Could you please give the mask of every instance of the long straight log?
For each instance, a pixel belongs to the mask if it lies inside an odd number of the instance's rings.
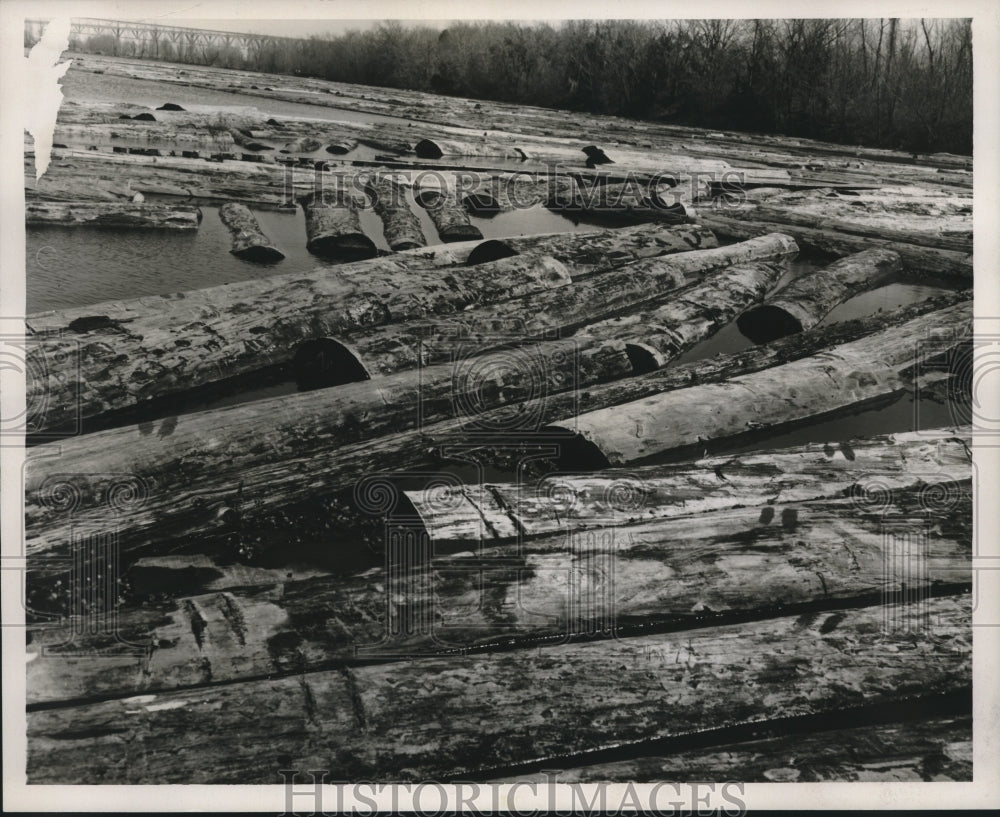
[[[500,546],[486,541],[474,556],[468,551],[443,556],[439,543],[405,521],[388,527],[388,562],[357,575],[327,576],[187,595],[149,607],[122,607],[116,617],[117,630],[74,635],[71,622],[29,628],[28,703],[134,695],[202,684],[209,667],[213,683],[302,671],[343,659],[442,652],[506,643],[523,644],[579,634],[620,638],[641,627],[701,627],[713,616],[763,617],[777,608],[797,607],[815,613],[852,598],[885,599],[887,615],[894,597],[904,591],[921,599],[935,586],[962,586],[971,581],[971,480],[968,462],[959,481],[919,481],[875,498],[858,495],[805,502],[764,500],[685,517],[568,534],[564,529],[530,542]],[[930,532],[925,545],[907,560],[896,539]],[[88,660],[69,660],[68,652],[95,656]],[[407,631],[406,622],[435,622]],[[483,602],[499,599],[499,610]],[[408,545],[402,537],[417,534]]]
[[[571,768],[555,769],[551,763],[546,772],[493,780],[500,783],[594,783],[607,782],[654,783],[664,780],[733,780],[768,783],[788,782],[803,783],[863,782],[906,783],[971,782],[973,766],[972,716],[925,718],[918,713],[919,720],[820,730],[702,748],[682,747],[669,754],[662,753]],[[911,712],[899,713],[908,718]]]
[[[698,221],[720,235],[741,240],[781,230],[792,236],[804,248],[828,253],[841,257],[876,247],[896,251],[902,259],[904,270],[916,276],[933,275],[956,278],[963,281],[971,281],[973,274],[973,261],[970,253],[928,247],[886,239],[875,236],[861,236],[818,228],[771,222],[749,222],[726,215],[724,210],[702,210],[698,214]]]
[[[31,316],[27,321],[31,335],[57,329],[62,337],[46,336],[45,349],[48,364],[28,386],[47,394],[47,411],[39,430],[64,427],[82,418],[92,418],[178,391],[203,386],[290,361],[302,340],[343,332],[350,328],[437,313],[570,284],[565,267],[536,268],[528,259],[513,257],[474,267],[454,268],[445,275],[435,268],[414,270],[409,262],[387,257],[359,263],[349,275],[328,267],[197,290],[178,295],[113,302]]]
[[[472,224],[466,211],[446,195],[437,190],[431,189],[424,189],[417,193],[416,200],[419,205],[425,208],[434,224],[440,238],[444,243],[449,243],[482,239],[482,234],[478,227]]]
[[[194,230],[199,227],[202,215],[197,207],[110,201],[104,202],[84,201],[47,202],[29,201],[24,208],[27,226],[94,227],[117,229],[145,229]]]
[[[770,297],[766,303],[751,309],[740,316],[737,322],[741,332],[756,343],[768,342],[786,335],[812,328],[837,306],[860,292],[876,288],[899,274],[901,270],[901,260],[897,252],[883,249],[872,249],[843,258],[826,267],[798,277]]]
[[[807,618],[793,616],[672,634],[547,647],[536,651],[492,653],[462,658],[431,658],[401,666],[392,663],[339,669],[30,712],[28,716],[28,783],[278,783],[277,769],[325,769],[331,779],[423,780],[444,779],[647,740],[678,737],[775,718],[840,713],[860,706],[877,707],[908,697],[967,693],[971,679],[971,624],[969,596],[951,596],[900,609],[897,629],[879,634],[886,613],[882,606],[855,608]],[[146,745],[157,751],[132,751],[126,747]]]
[[[552,423],[552,431],[565,430],[573,439],[564,446],[563,456],[572,460],[578,457],[585,466],[627,463],[667,451],[736,435],[751,429],[776,428],[900,393],[912,380],[903,373],[917,364],[924,349],[938,356],[971,340],[971,301],[911,320],[905,324],[829,350],[813,358],[794,361],[772,369],[735,377],[722,383],[694,386]]]
[[[309,378],[319,362],[332,361],[348,374],[362,372],[375,376],[452,359],[458,344],[479,354],[490,348],[566,332],[647,303],[694,281],[708,270],[765,259],[779,259],[797,252],[796,244],[785,236],[778,234],[725,247],[644,259],[623,268],[605,272],[544,296],[516,299],[450,316],[447,320],[430,324],[426,321],[405,322],[347,335],[344,339],[328,338],[304,344],[297,358],[296,368]],[[777,281],[774,267],[748,266],[741,275],[720,280],[721,286],[733,288],[720,299],[720,314],[729,314],[732,304],[747,305],[757,298],[747,296],[746,281],[755,292],[758,281]],[[656,356],[655,348],[669,346],[669,338],[659,337],[655,326],[643,354]],[[328,386],[345,380],[332,368]],[[647,331],[637,322],[636,337],[647,337]],[[670,322],[669,307],[662,320]]]
[[[375,212],[382,221],[386,240],[390,248],[394,251],[413,249],[425,246],[426,242],[419,220],[411,210],[406,198],[405,189],[399,184],[388,178],[374,178],[367,184],[366,189],[371,198]]]
[[[571,389],[481,412],[476,392],[467,397],[453,391],[451,365],[423,386],[415,372],[301,394],[293,398],[273,398],[135,427],[116,429],[59,441],[59,457],[44,457],[45,445],[28,465],[25,494],[25,530],[30,574],[49,577],[67,569],[73,530],[105,529],[109,515],[106,499],[129,486],[116,486],[122,474],[134,474],[140,482],[141,503],[112,509],[120,532],[117,541],[125,559],[163,553],[175,540],[197,541],[231,537],[269,547],[276,531],[283,535],[296,515],[313,516],[324,497],[354,486],[376,472],[439,469],[451,450],[465,449],[462,458],[510,465],[517,462],[517,447],[510,444],[510,432],[536,431],[572,410],[595,410],[689,386],[692,382],[711,383],[811,356],[827,348],[906,321],[962,296],[953,294],[869,319],[802,333],[766,346],[583,389]],[[469,428],[502,436],[500,445],[477,437],[478,449],[470,449]],[[497,376],[496,393],[502,393],[504,368],[480,368],[482,382]],[[450,418],[431,423],[424,415]],[[479,394],[494,393],[484,385]]]
[[[243,204],[228,202],[219,209],[220,219],[230,232],[232,239],[231,253],[244,259],[267,263],[273,263],[284,259],[284,254],[276,248],[270,238],[264,234],[250,209]]]
[[[417,490],[404,492],[434,543],[503,540],[691,515],[740,506],[749,508],[838,496],[846,492],[857,497],[859,507],[890,497],[894,492],[936,482],[968,480],[971,471],[971,437],[967,428],[902,433],[842,443],[817,443],[788,449],[731,456],[706,457],[692,464],[650,466],[619,471],[613,469],[593,474],[559,474],[508,484],[486,484],[480,489],[469,486],[445,486],[434,492]]]
[[[378,253],[375,244],[366,236],[361,227],[357,206],[349,196],[336,192],[327,192],[308,197],[303,203],[306,217],[307,245],[309,252],[328,259],[346,261],[360,260],[373,257]]]
[[[527,158],[525,153],[516,146],[486,141],[475,142],[456,139],[435,139],[421,139],[414,147],[414,151],[419,158],[438,159],[447,156],[478,156],[493,157],[521,161]]]

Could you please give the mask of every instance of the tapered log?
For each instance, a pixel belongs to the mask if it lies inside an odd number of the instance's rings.
[[[825,252],[841,257],[876,247],[894,251],[900,255],[906,272],[916,276],[925,275],[938,275],[971,282],[973,273],[973,264],[971,254],[963,252],[935,248],[889,240],[875,236],[859,236],[832,230],[771,222],[749,222],[726,215],[724,210],[701,210],[698,214],[698,221],[721,235],[740,240],[776,231],[788,232],[803,248]]]
[[[426,242],[418,217],[411,211],[407,201],[404,187],[388,178],[376,178],[367,184],[366,189],[371,198],[374,209],[382,221],[386,240],[390,248],[394,251],[413,249],[425,246]]]
[[[264,234],[250,209],[243,204],[228,202],[219,209],[220,219],[230,232],[232,239],[231,253],[244,259],[268,263],[273,263],[281,260],[286,256],[274,246],[270,238]]]
[[[484,543],[474,559],[469,551],[447,555],[407,521],[388,528],[388,562],[358,575],[327,576],[191,594],[149,608],[125,607],[118,612],[116,630],[73,635],[70,622],[30,628],[28,681],[29,703],[139,694],[202,684],[208,664],[213,682],[307,670],[335,660],[404,652],[429,653],[507,643],[516,644],[575,635],[626,636],[638,628],[703,626],[709,616],[763,617],[776,607],[807,609],[814,613],[851,598],[884,598],[888,615],[898,594],[924,599],[934,586],[962,587],[971,581],[971,471],[966,459],[964,474],[956,483],[912,480],[906,489],[804,502],[773,498],[690,516],[568,534],[566,530],[520,545]],[[908,554],[887,530],[904,535],[934,530],[922,549]],[[433,621],[435,625],[406,632],[406,622]],[[444,505],[453,501],[432,486],[426,491]],[[486,598],[501,599],[499,612],[482,604]],[[69,651],[100,657],[69,661]],[[118,638],[138,647],[140,654],[123,650]],[[142,648],[156,651],[149,664]],[[402,537],[417,534],[408,545]],[[206,627],[191,627],[199,618]]]
[[[358,206],[350,196],[337,192],[325,192],[307,198],[302,202],[306,217],[307,249],[315,255],[333,260],[348,261],[371,258],[377,255],[377,249],[374,243],[362,230],[358,212]]]
[[[900,609],[897,628],[880,634],[886,610],[880,606],[855,608],[807,618],[792,616],[681,633],[547,647],[533,651],[492,653],[462,658],[430,658],[401,666],[393,663],[339,669],[30,712],[28,713],[28,783],[274,783],[277,769],[327,769],[330,779],[426,780],[447,778],[647,740],[675,737],[775,718],[840,713],[862,705],[874,708],[908,697],[967,693],[971,679],[971,624],[969,596],[951,596]],[[155,746],[157,751],[136,751],[128,747]]]
[[[570,281],[564,267],[538,269],[516,257],[468,268],[454,268],[444,275],[436,268],[413,270],[410,263],[392,257],[360,262],[350,275],[328,267],[187,292],[180,296],[161,296],[107,303],[31,316],[27,321],[30,333],[60,329],[62,337],[45,337],[46,366],[39,368],[28,389],[41,389],[47,396],[47,413],[39,429],[57,428],[132,406],[177,391],[204,386],[292,360],[296,347],[304,340],[384,321],[398,321],[567,285]]]
[[[425,321],[406,322],[348,335],[341,340],[329,338],[302,346],[295,365],[307,376],[316,369],[315,360],[352,361],[346,372],[365,372],[369,377],[452,359],[459,345],[476,353],[550,334],[567,332],[655,299],[694,281],[710,269],[762,259],[778,259],[798,252],[794,242],[778,233],[752,242],[641,260],[623,268],[606,272],[544,296],[511,300],[484,308],[468,310],[432,325]],[[758,282],[777,280],[773,267],[747,266],[740,274],[720,279],[720,286],[731,288],[730,294],[720,296],[720,314],[730,314],[734,304],[744,307],[764,292],[756,293]],[[633,321],[645,347],[634,350],[647,358],[667,353],[672,341],[654,328],[651,333],[638,321]],[[618,325],[594,328],[600,338],[619,334]],[[707,336],[688,312],[684,312],[695,335]],[[345,381],[333,369],[328,386]],[[662,319],[644,314],[650,320],[672,321],[668,307]],[[690,305],[684,304],[677,307],[683,313]],[[704,318],[715,326],[711,316]]]
[[[617,472],[613,470],[592,474],[558,474],[511,484],[486,484],[482,490],[465,486],[443,487],[436,492],[406,491],[406,495],[434,543],[501,540],[612,525],[623,525],[721,510],[739,506],[751,508],[849,494],[856,495],[859,507],[888,500],[894,492],[936,482],[959,482],[970,478],[971,437],[967,428],[902,433],[841,443],[818,443],[782,450],[731,456],[706,457],[693,464],[650,466]]]
[[[900,274],[902,266],[898,253],[883,249],[873,249],[846,257],[826,267],[798,277],[770,297],[766,303],[746,311],[737,321],[740,331],[756,343],[764,343],[815,326],[839,304],[861,292],[876,288]]]
[[[95,227],[118,229],[146,229],[193,230],[198,228],[202,215],[197,207],[112,201],[102,202],[87,201],[51,202],[29,201],[25,207],[26,224],[30,226]]]
[[[482,239],[482,234],[478,227],[472,225],[465,210],[446,196],[437,190],[428,189],[419,191],[415,198],[418,204],[426,209],[432,220],[440,238],[443,242],[448,243]]]
[[[918,711],[919,720],[812,731],[773,738],[717,745],[709,748],[677,747],[674,752],[592,764],[580,767],[556,769],[550,763],[547,772],[493,780],[502,783],[589,783],[610,782],[654,783],[665,780],[732,780],[767,783],[789,782],[802,783],[865,782],[901,783],[972,782],[972,716],[926,718]],[[915,706],[899,714],[910,718]]]
[[[575,184],[551,190],[545,203],[548,208],[555,211],[594,216],[622,216],[635,219],[677,220],[693,217],[696,213],[691,205],[692,198],[683,186],[670,188],[652,183],[644,185],[637,182],[628,182],[623,184],[605,184],[591,187]]]
[[[563,448],[562,456],[588,468],[627,463],[677,448],[700,445],[751,430],[774,429],[898,394],[913,382],[904,372],[913,368],[929,349],[938,356],[971,341],[971,302],[966,302],[912,320],[903,325],[829,350],[813,358],[801,359],[772,369],[735,377],[723,383],[694,386],[607,409],[587,413],[554,423],[552,431],[563,430],[573,438]]]

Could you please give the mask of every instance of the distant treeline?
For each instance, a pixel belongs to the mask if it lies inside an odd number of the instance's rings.
[[[166,52],[162,41],[153,55],[143,46],[133,46],[140,56],[261,71],[313,76],[325,79],[711,127],[776,133],[906,150],[972,153],[972,21],[965,19],[814,19],[810,20],[572,21],[557,26],[504,23],[456,23],[443,31],[388,22],[373,29],[299,41],[275,40],[247,55],[235,49],[207,48]],[[85,49],[112,53],[105,37],[78,44]]]

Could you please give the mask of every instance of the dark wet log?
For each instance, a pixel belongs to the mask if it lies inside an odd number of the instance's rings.
[[[375,211],[383,223],[385,238],[391,250],[396,251],[413,249],[425,246],[426,242],[419,220],[410,208],[404,187],[390,179],[376,177],[365,186],[371,199]]]
[[[970,478],[971,436],[968,427],[904,433],[847,442],[814,444],[768,452],[704,458],[693,464],[649,466],[621,471],[609,470],[593,474],[557,474],[518,483],[444,487],[437,491],[405,491],[408,500],[419,515],[425,530],[436,543],[503,540],[614,525],[626,525],[744,506],[750,508],[852,494],[861,506],[889,497],[895,492],[937,482],[959,482]]]
[[[29,385],[29,389],[42,389],[48,398],[44,428],[55,428],[133,406],[160,396],[213,383],[290,361],[301,341],[384,321],[398,321],[517,296],[571,283],[564,267],[537,269],[515,257],[473,267],[454,267],[445,275],[433,267],[433,252],[422,258],[423,269],[413,269],[411,263],[394,256],[359,262],[346,273],[329,267],[235,283],[171,296],[156,296],[33,315],[27,319],[30,334],[60,329],[63,337],[46,339],[46,355],[64,354],[64,358],[47,357],[48,364]]]
[[[584,783],[615,782],[654,783],[665,780],[733,780],[766,783],[790,782],[803,783],[864,782],[903,783],[972,782],[972,716],[924,718],[918,713],[919,720],[814,731],[773,738],[721,744],[707,748],[677,748],[675,752],[653,754],[632,759],[597,763],[580,767],[556,769],[553,763],[549,772],[497,779],[491,782]]]
[[[301,359],[307,372],[312,367],[309,361],[318,353],[335,359],[357,361],[350,369],[376,376],[452,359],[458,345],[479,354],[495,346],[521,344],[533,338],[561,336],[580,327],[633,309],[693,282],[709,270],[759,260],[778,259],[798,252],[794,241],[778,234],[724,247],[649,258],[576,282],[570,287],[538,297],[523,298],[454,314],[433,324],[426,321],[403,322],[315,342],[302,349]],[[721,296],[719,314],[730,314],[734,303],[744,307],[754,301],[739,277],[719,279],[724,286],[733,286],[732,297]],[[656,357],[659,346],[667,353],[671,338],[637,327],[636,334],[646,346],[635,350],[645,358]],[[747,267],[743,272],[748,281],[777,280],[770,268]],[[684,303],[681,307],[694,335],[707,337]],[[610,327],[612,336],[620,336],[617,324]],[[668,307],[662,320],[671,321]],[[521,255],[514,258],[528,259],[535,256]],[[573,356],[573,344],[565,349]],[[704,320],[718,326],[708,315]]]
[[[465,210],[446,195],[437,190],[428,189],[421,191],[415,195],[416,203],[426,209],[434,224],[440,238],[443,242],[448,243],[482,239],[482,234],[478,227],[472,225]]]
[[[886,611],[879,605],[804,617],[792,616],[685,632],[458,657],[352,667],[28,712],[28,783],[275,783],[277,769],[328,769],[329,779],[428,780],[483,773],[550,758],[786,717],[844,713],[860,706],[879,707],[910,697],[965,694],[971,682],[970,596],[950,596],[899,609],[898,627],[879,635]],[[157,747],[155,751],[128,750],[141,745]]]
[[[860,236],[831,230],[770,222],[750,222],[731,217],[723,210],[699,210],[698,221],[720,235],[740,240],[776,231],[788,232],[803,248],[829,253],[841,257],[876,247],[896,251],[902,259],[904,270],[913,275],[936,275],[971,281],[973,273],[973,261],[970,253],[935,248],[889,240],[875,236]]]
[[[330,260],[351,261],[373,258],[377,255],[377,248],[362,230],[358,213],[359,204],[348,195],[337,192],[325,192],[307,197],[302,203],[306,218],[307,248],[311,253]]]
[[[350,139],[340,141],[329,144],[326,148],[327,152],[334,155],[345,155],[349,153],[357,147],[358,143],[356,140]]]
[[[198,207],[111,201],[104,202],[88,201],[54,202],[28,201],[25,207],[26,224],[30,226],[95,227],[118,229],[146,229],[193,230],[198,228],[202,215]]]
[[[845,257],[826,267],[798,277],[770,297],[766,303],[748,310],[739,317],[737,323],[741,332],[756,343],[768,342],[815,326],[839,304],[864,291],[874,289],[899,275],[901,268],[899,253],[883,249],[873,249]]]
[[[670,450],[698,446],[753,430],[772,429],[856,407],[872,400],[893,396],[912,386],[913,378],[908,374],[931,348],[939,356],[971,341],[971,302],[965,302],[912,320],[900,326],[827,350],[814,358],[801,359],[763,371],[737,376],[721,383],[693,386],[610,408],[581,414],[552,424],[553,432],[562,430],[572,437],[563,447],[561,457],[587,468],[632,462]]]
[[[213,683],[305,670],[352,657],[443,652],[588,634],[625,637],[640,627],[702,627],[723,616],[764,617],[776,609],[827,610],[846,599],[884,599],[886,617],[892,615],[894,597],[925,600],[933,586],[960,587],[971,582],[972,473],[967,459],[962,479],[942,483],[912,479],[908,487],[875,495],[863,493],[869,482],[858,483],[858,494],[804,502],[771,498],[700,514],[569,534],[565,528],[529,542],[499,546],[487,540],[477,551],[448,552],[407,520],[387,527],[388,562],[360,573],[292,580],[281,577],[263,585],[191,592],[144,607],[123,607],[116,618],[117,629],[74,636],[69,622],[29,628],[29,703],[130,695],[201,685],[209,668]],[[151,656],[128,654],[115,639],[154,651]],[[453,500],[432,485],[426,492],[444,505]],[[919,549],[904,546],[906,535],[927,537]],[[68,660],[70,650],[96,656],[87,660]],[[500,610],[492,609],[485,599],[500,599]],[[407,632],[406,622],[429,624]],[[481,485],[467,485],[465,492],[480,493]]]
[[[248,207],[238,203],[228,202],[219,209],[220,219],[230,232],[232,239],[231,253],[244,259],[268,263],[273,263],[284,259],[284,254],[276,248],[270,238],[263,233],[256,219]]]

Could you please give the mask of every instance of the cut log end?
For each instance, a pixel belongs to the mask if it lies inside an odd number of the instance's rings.
[[[465,264],[471,266],[489,262],[518,255],[517,251],[504,241],[495,239],[490,239],[475,247],[470,253]]]
[[[737,327],[742,334],[756,344],[767,343],[803,331],[803,327],[800,321],[786,310],[778,306],[766,304],[746,311],[737,318]]]
[[[246,260],[254,262],[267,264],[276,263],[284,259],[285,255],[279,250],[273,246],[255,245],[240,249],[232,249],[231,253],[237,257]]]
[[[646,374],[658,370],[664,363],[662,355],[653,348],[642,344],[628,343],[625,347],[626,354],[632,367],[633,374],[637,375]]]
[[[345,261],[358,261],[373,258],[378,255],[378,249],[372,240],[362,233],[351,233],[340,235],[319,237],[307,243],[307,250],[311,253],[326,260]]]
[[[305,342],[299,345],[293,357],[292,366],[293,376],[300,391],[307,391],[371,379],[370,375],[358,356],[342,343],[332,338],[317,338]]]
[[[558,452],[553,459],[560,471],[593,471],[609,468],[613,465],[599,447],[581,434],[574,433],[572,429],[565,426],[548,426],[542,430],[542,435],[551,435],[558,438]]]
[[[438,159],[443,156],[443,152],[439,146],[432,140],[428,139],[422,139],[416,145],[414,149],[418,158],[431,159]]]

